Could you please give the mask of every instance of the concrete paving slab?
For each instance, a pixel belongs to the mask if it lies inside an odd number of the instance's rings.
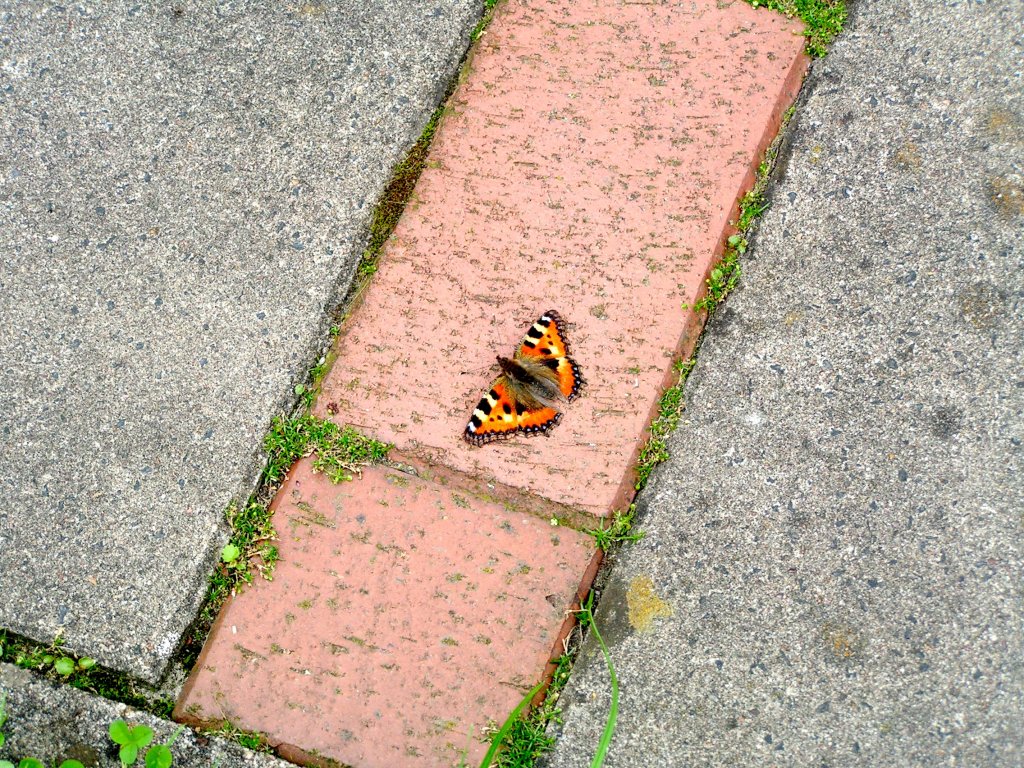
[[[174,718],[189,722],[230,722],[245,729],[263,731],[284,757],[306,764],[333,760],[360,768],[457,765],[464,755],[470,765],[479,764],[486,747],[488,723],[503,721],[527,691],[540,680],[550,659],[562,652],[561,639],[570,627],[569,611],[593,578],[597,561],[591,537],[383,467],[370,468],[356,481],[333,485],[322,475],[314,475],[308,458],[297,465],[275,500],[274,521],[281,535],[280,558],[273,582],[260,582],[231,599],[220,616],[176,707]]]
[[[397,455],[433,475],[450,477],[539,513],[606,515],[632,496],[631,468],[661,389],[671,374],[672,355],[695,340],[696,317],[680,308],[694,299],[728,228],[737,198],[751,185],[753,170],[799,85],[805,65],[799,23],[746,6],[705,0],[682,4],[510,0],[499,8],[437,134],[413,201],[384,251],[362,307],[347,321],[338,345],[338,361],[325,382],[318,412],[396,444]],[[589,387],[545,439],[522,439],[477,448],[461,440],[469,415],[496,375],[495,355],[510,356],[536,318],[553,308],[567,321],[569,342]]]
[[[344,289],[361,249],[367,218],[394,164],[415,140],[453,75],[481,9],[478,0],[373,3],[347,0],[332,4],[182,3],[117,6],[6,4],[0,12],[4,33],[0,87],[0,371],[0,625],[47,643],[61,631],[68,647],[151,681],[158,678],[204,592],[206,574],[226,534],[220,515],[231,498],[248,494],[258,473],[258,446],[272,416],[290,402],[292,388],[326,341],[327,313]]]
[[[849,30],[811,74],[782,181],[744,268],[742,286],[711,324],[688,388],[685,421],[670,442],[671,460],[657,472],[640,505],[645,540],[624,550],[604,593],[596,619],[612,651],[622,690],[617,730],[605,765],[866,766],[1020,766],[1024,757],[1024,518],[1021,443],[1024,425],[1021,209],[1009,204],[1024,167],[1024,93],[1020,80],[1020,3],[948,4],[879,0],[859,5]],[[571,678],[561,739],[549,767],[588,766],[609,706],[604,662],[590,646]]]
[[[166,743],[179,728],[178,724],[67,686],[50,683],[29,672],[7,664],[0,664],[0,696],[5,698],[8,717],[2,728],[6,739],[0,750],[0,758],[17,763],[22,757],[35,757],[47,765],[57,765],[65,759],[76,759],[91,768],[122,768],[115,746],[108,734],[109,723],[121,718],[131,726],[146,725],[154,731],[154,743]],[[218,737],[202,735],[186,728],[170,745],[175,768],[209,768],[215,764],[223,768],[287,768],[290,764],[270,755],[253,751]]]

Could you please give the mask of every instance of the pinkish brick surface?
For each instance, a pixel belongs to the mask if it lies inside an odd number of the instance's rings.
[[[259,581],[230,600],[221,613],[175,711],[176,719],[220,723],[224,718],[240,728],[261,731],[288,757],[308,762],[328,758],[359,768],[456,765],[465,750],[469,765],[478,764],[485,749],[480,732],[492,720],[500,722],[539,679],[559,641],[582,578],[592,578],[593,541],[582,534],[380,467],[365,470],[361,479],[336,485],[312,473],[308,458],[299,463],[277,496],[273,521],[280,535],[281,559],[272,582]]]
[[[676,352],[692,342],[695,318],[681,306],[694,300],[728,230],[737,199],[753,182],[753,171],[799,86],[806,65],[798,23],[741,2],[633,3],[586,0],[507,0],[488,29],[436,137],[429,162],[361,306],[345,324],[338,357],[319,401],[320,413],[393,443],[415,465],[467,476],[497,493],[521,493],[598,516],[625,504],[631,493],[631,467]],[[569,341],[590,387],[547,438],[522,439],[476,448],[463,443],[460,436],[471,411],[496,374],[495,354],[510,355],[531,323],[545,310],[557,309],[570,324]]]

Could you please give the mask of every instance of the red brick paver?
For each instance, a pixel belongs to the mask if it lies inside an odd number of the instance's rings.
[[[581,511],[600,517],[627,503],[632,489],[631,467],[675,354],[693,344],[698,319],[681,307],[694,299],[727,233],[737,199],[751,184],[760,155],[795,95],[806,65],[798,23],[740,2],[630,3],[602,0],[511,0],[503,5],[483,40],[439,130],[411,205],[386,248],[361,308],[345,323],[337,362],[325,384],[318,411],[395,444],[400,457],[489,493],[518,496],[516,503],[543,513]],[[496,372],[495,354],[509,355],[538,314],[556,308],[571,324],[569,337],[590,387],[549,437],[474,448],[459,439],[467,417]]]
[[[275,501],[274,523],[280,535],[281,558],[273,582],[259,581],[233,598],[221,613],[175,711],[176,720],[215,723],[227,720],[244,729],[263,731],[284,756],[306,764],[327,758],[360,768],[456,765],[464,753],[470,766],[478,764],[485,750],[482,731],[491,720],[501,722],[538,679],[567,627],[566,616],[582,579],[596,565],[592,541],[583,534],[470,498],[402,473],[377,467],[365,471],[361,479],[336,486],[313,472],[305,459],[295,469]]]

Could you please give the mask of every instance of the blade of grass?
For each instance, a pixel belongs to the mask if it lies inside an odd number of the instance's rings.
[[[510,714],[499,730],[492,739],[491,744],[481,763],[480,768],[489,768],[504,739],[518,720],[521,714],[530,704],[534,697],[542,688],[544,683],[542,681],[532,688],[524,697]]]
[[[611,685],[611,702],[605,726],[598,744],[597,750],[591,763],[591,768],[601,768],[610,745],[617,719],[618,709],[619,689],[617,677],[611,658],[610,653],[597,628],[591,609],[593,593],[591,593],[586,604],[579,613],[581,621],[590,627],[603,653],[609,673]]]

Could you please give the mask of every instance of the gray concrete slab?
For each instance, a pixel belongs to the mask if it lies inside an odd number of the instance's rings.
[[[874,0],[857,4],[856,17],[829,57],[814,67],[792,137],[791,154],[745,268],[742,286],[713,321],[687,389],[686,417],[670,444],[671,457],[642,496],[640,524],[647,538],[625,549],[611,573],[597,615],[621,681],[620,715],[606,766],[1020,766],[1024,760],[1024,474],[1021,459],[1024,401],[1022,190],[1024,179],[1024,11],[1017,0],[981,3]],[[565,721],[549,767],[589,766],[609,705],[607,670],[590,641],[564,695]]]
[[[23,757],[35,757],[47,765],[56,765],[66,759],[76,759],[90,768],[121,768],[116,746],[109,737],[108,729],[113,720],[122,719],[131,726],[146,725],[154,731],[154,744],[167,742],[179,728],[178,724],[70,687],[50,683],[29,672],[7,664],[0,664],[0,698],[4,698],[7,717],[2,729],[6,739],[0,750],[0,758],[16,763]],[[224,768],[286,768],[292,765],[271,755],[252,751],[222,738],[202,735],[185,728],[170,745],[175,768],[211,768],[214,764]]]
[[[335,3],[194,2],[117,5],[3,3],[0,10],[0,626],[46,642],[62,631],[68,647],[152,682],[160,675],[203,594],[207,572],[226,536],[221,515],[230,498],[247,495],[258,473],[260,443],[272,416],[286,406],[326,337],[327,313],[346,286],[362,248],[367,220],[392,168],[419,134],[453,76],[481,10],[478,0],[408,0],[384,3],[345,0]]]

